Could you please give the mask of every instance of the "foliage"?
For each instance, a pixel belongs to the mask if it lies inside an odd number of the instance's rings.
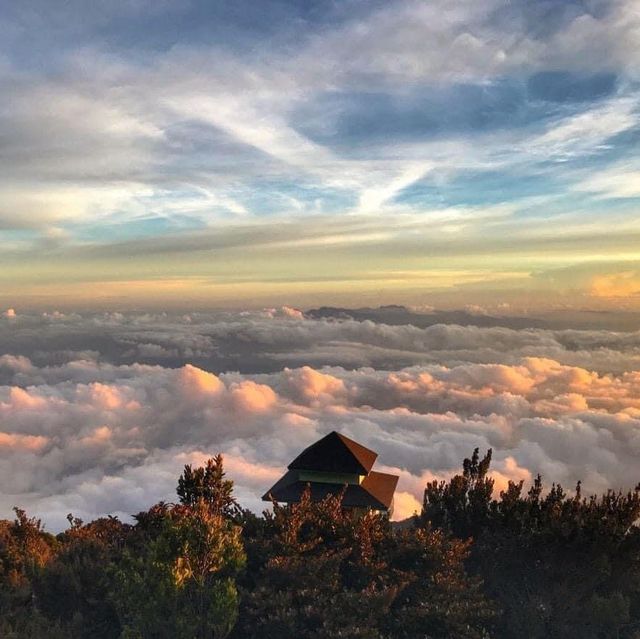
[[[510,483],[497,499],[492,498],[493,482],[488,475],[491,454],[480,460],[477,449],[471,459],[465,460],[463,474],[455,477],[449,482],[433,482],[426,487],[421,522],[441,527],[454,533],[459,539],[474,538],[469,565],[473,572],[484,577],[489,595],[497,601],[503,612],[497,626],[497,636],[508,638],[523,637],[593,639],[630,636],[640,620],[640,536],[637,524],[640,514],[640,486],[628,493],[609,491],[600,496],[583,497],[579,483],[573,495],[567,495],[560,485],[554,485],[545,495],[542,479],[538,476],[527,493],[523,493],[523,483]]]
[[[40,520],[29,518],[23,510],[16,508],[14,521],[0,521],[0,619],[4,627],[3,633],[9,636],[17,629],[26,636],[29,631],[26,626],[33,626],[35,622],[31,619],[33,596],[32,576],[52,559],[55,554],[57,546],[56,541],[52,536],[44,532]]]
[[[470,542],[453,539],[442,530],[425,527],[403,531],[398,537],[394,565],[402,570],[404,586],[393,608],[393,623],[388,636],[409,639],[418,639],[426,636],[433,639],[478,639],[487,636],[486,632],[495,613],[495,608],[482,592],[482,580],[466,575],[465,562],[469,554]]]
[[[157,537],[149,542],[143,554],[125,553],[123,562],[116,575],[118,608],[125,625],[127,636],[149,638],[219,639],[228,636],[237,619],[238,596],[234,578],[244,565],[245,560],[240,528],[227,518],[213,510],[203,499],[191,507],[177,506],[166,510],[163,525]]]
[[[232,521],[241,512],[233,495],[233,482],[225,478],[222,455],[218,455],[197,469],[187,464],[178,481],[177,493],[181,503],[177,505],[161,503],[136,516],[137,523],[118,569],[115,573],[118,609],[124,624],[124,636],[149,638],[172,637],[197,638],[226,637],[234,626],[237,617],[238,599],[235,577],[244,565],[245,559],[241,537],[242,529]]]
[[[385,602],[387,595],[385,568],[381,547],[387,542],[390,532],[388,521],[380,515],[342,509],[342,496],[329,496],[319,503],[312,502],[308,489],[298,504],[283,506],[274,503],[273,513],[265,513],[266,533],[263,538],[266,548],[260,548],[263,560],[252,589],[245,594],[238,637],[262,637],[266,639],[286,637],[329,639],[334,637],[375,639],[381,636],[377,628],[388,607]]]
[[[60,550],[44,569],[37,572],[33,579],[34,592],[40,611],[47,617],[67,627],[75,628],[73,636],[90,639],[111,638],[120,628],[118,616],[110,594],[113,586],[111,576],[105,567],[117,562],[126,542],[130,530],[129,526],[112,517],[99,519],[86,525],[80,520],[69,515],[70,528],[60,536]]]
[[[69,529],[55,537],[44,531],[40,522],[17,508],[14,521],[0,521],[0,637],[10,639],[217,639],[227,637],[235,639],[512,639],[640,639],[640,487],[627,493],[610,491],[598,496],[583,497],[580,485],[569,495],[557,484],[546,490],[539,476],[526,491],[523,483],[511,483],[497,496],[490,473],[491,451],[481,458],[477,450],[463,464],[462,472],[447,482],[431,482],[426,487],[422,512],[413,525],[394,527],[383,514],[343,508],[341,494],[314,503],[308,490],[299,503],[286,506],[275,505],[261,516],[240,509],[233,495],[233,483],[225,477],[221,455],[197,469],[187,465],[178,482],[179,504],[161,502],[136,516],[133,526],[107,517],[86,524],[69,515]]]
[[[385,637],[481,637],[472,630],[491,618],[490,606],[480,590],[480,582],[468,580],[465,573],[466,544],[448,539],[442,532],[432,534],[420,529],[410,529],[396,536],[386,516],[377,513],[343,509],[341,496],[329,496],[320,502],[313,502],[307,490],[299,503],[284,507],[274,504],[272,514],[266,514],[265,559],[252,590],[247,593],[237,637],[286,637],[328,639],[381,639]]]
[[[222,455],[218,455],[206,461],[205,466],[193,469],[191,465],[186,465],[182,474],[178,481],[177,493],[182,504],[186,506],[195,506],[202,500],[207,504],[211,511],[226,516],[238,515],[239,507],[233,495],[233,481],[225,479]]]

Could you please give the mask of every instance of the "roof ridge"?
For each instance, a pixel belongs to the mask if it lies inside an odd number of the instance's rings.
[[[343,434],[333,430],[331,434],[335,433],[342,442],[363,466],[366,468],[369,473],[379,454]],[[373,459],[371,462],[371,455]]]
[[[302,451],[287,467],[291,470],[325,470],[329,472],[356,472],[360,474],[368,474],[373,466],[378,455],[373,451],[365,447],[346,436],[334,430],[329,433]]]

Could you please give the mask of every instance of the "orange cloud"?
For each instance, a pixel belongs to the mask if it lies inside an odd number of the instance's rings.
[[[275,392],[268,386],[250,381],[245,381],[232,385],[230,390],[231,394],[231,401],[235,407],[248,412],[263,412],[269,409],[276,403],[278,398]]]
[[[180,369],[179,374],[179,382],[186,394],[196,396],[216,394],[224,388],[223,384],[217,376],[209,372],[192,365],[188,364]]]
[[[392,519],[395,521],[401,521],[421,512],[422,508],[422,505],[414,495],[408,492],[396,492],[394,496],[394,506]]]
[[[19,387],[15,386],[10,389],[10,401],[13,408],[18,410],[27,409],[37,410],[46,406],[47,402],[44,398],[31,394],[27,391]]]
[[[599,275],[594,277],[591,282],[590,293],[593,297],[604,298],[626,298],[640,296],[640,273],[633,271],[626,271],[617,273]]]
[[[503,462],[494,463],[495,468],[491,471],[490,475],[494,482],[494,496],[497,496],[500,491],[504,491],[508,486],[509,481],[516,482],[523,481],[527,484],[531,483],[532,475],[528,469],[520,466],[514,457],[508,455]]]
[[[100,383],[94,383],[90,385],[90,391],[91,401],[94,406],[112,410],[115,409],[120,408],[123,402],[118,388]]]
[[[46,437],[40,436],[25,435],[0,432],[0,449],[14,450],[39,451],[47,444],[48,440]]]
[[[90,435],[80,438],[79,442],[85,445],[100,445],[105,443],[109,441],[112,437],[112,433],[111,429],[107,426],[102,426],[93,430],[93,431]]]
[[[303,367],[295,370],[285,369],[285,377],[290,386],[300,394],[305,400],[310,401],[329,400],[334,401],[336,397],[344,394],[346,390],[342,380],[334,376],[322,373],[308,366]]]

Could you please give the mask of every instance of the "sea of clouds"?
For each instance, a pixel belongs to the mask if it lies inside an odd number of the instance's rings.
[[[493,472],[498,490],[510,479],[530,481],[537,473],[570,489],[581,479],[586,492],[632,487],[640,481],[640,331],[520,329],[437,324],[423,328],[349,319],[315,319],[287,307],[256,312],[193,313],[188,315],[19,313],[6,311],[0,319],[0,517],[10,517],[15,504],[42,518],[51,530],[63,529],[67,512],[86,519],[111,513],[126,518],[162,499],[171,501],[182,466],[221,452],[242,504],[259,512],[265,505],[260,498],[300,450],[331,430],[338,430],[380,453],[376,468],[400,474],[394,518],[403,519],[419,509],[425,483],[435,478],[446,479],[459,470],[462,459],[476,448],[494,450]]]

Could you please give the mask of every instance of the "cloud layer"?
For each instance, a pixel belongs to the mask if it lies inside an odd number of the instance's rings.
[[[495,449],[494,471],[499,488],[509,479],[530,479],[535,472],[570,488],[579,478],[589,492],[636,485],[640,455],[640,336],[636,333],[463,327],[443,324],[423,329],[363,322],[300,319],[291,309],[253,314],[179,318],[140,316],[17,316],[1,319],[0,335],[12,334],[16,344],[31,333],[51,346],[33,345],[31,351],[0,356],[0,516],[9,516],[12,504],[24,505],[57,530],[68,512],[87,518],[111,512],[125,517],[160,499],[171,499],[181,466],[222,450],[242,503],[259,511],[259,497],[299,450],[335,428],[379,452],[379,467],[401,474],[396,517],[409,516],[418,505],[426,480],[451,476],[474,447]],[[83,334],[104,336],[93,351],[64,350],[65,340]],[[244,372],[210,372],[234,355],[244,362]],[[202,361],[195,365],[178,360],[199,350]],[[174,360],[162,362],[168,351]]]

